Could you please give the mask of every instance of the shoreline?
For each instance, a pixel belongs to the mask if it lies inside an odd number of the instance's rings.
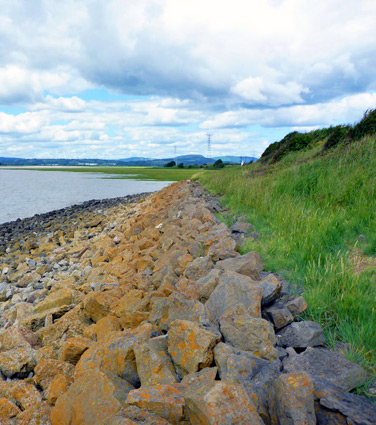
[[[32,216],[3,223],[0,223],[0,256],[5,252],[4,247],[14,239],[31,234],[39,234],[48,233],[54,221],[61,220],[74,220],[84,213],[89,214],[94,214],[96,210],[111,208],[121,205],[137,202],[154,192],[143,192],[138,194],[128,195],[121,197],[98,199],[94,199],[62,208],[49,211],[45,213],[36,214]]]

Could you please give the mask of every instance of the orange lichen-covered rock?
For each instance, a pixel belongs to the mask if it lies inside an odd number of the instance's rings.
[[[111,307],[112,304],[117,301],[117,297],[110,292],[112,291],[106,291],[104,292],[97,292],[91,293],[85,296],[83,300],[83,306],[85,311],[89,318],[95,322],[98,322],[102,318],[106,316],[110,313]]]
[[[174,363],[181,371],[183,375],[193,372],[196,372],[205,367],[207,367],[212,363],[213,357],[213,348],[219,340],[219,337],[201,328],[194,322],[183,320],[176,320],[170,324],[170,330],[168,336],[168,351],[172,358]]]
[[[250,277],[253,279],[258,279],[260,272],[264,269],[264,264],[260,255],[260,254],[254,251],[248,253],[240,256],[219,261],[216,263],[216,267],[224,270],[228,270],[236,272]]]
[[[25,410],[17,416],[17,425],[51,425],[50,417],[51,407],[47,402],[39,402]]]
[[[178,424],[184,417],[184,408],[185,400],[184,396],[185,392],[185,387],[180,384],[172,384],[168,385],[158,385],[150,387],[137,389],[129,392],[126,403],[131,405],[135,405],[139,407],[150,411],[167,420],[173,424]]]
[[[133,388],[128,382],[117,377],[107,372],[102,372],[95,367],[90,373],[74,382],[67,391],[57,399],[56,403],[51,412],[51,421],[52,425],[95,425],[103,424],[106,418],[121,410],[128,393]]]
[[[217,381],[211,382],[198,382],[190,387],[186,394],[186,415],[192,425],[265,425],[258,414],[256,408],[251,401],[242,385],[229,385],[223,382]]]
[[[104,317],[98,321],[95,325],[95,331],[96,337],[98,341],[108,336],[110,332],[122,331],[122,328],[117,317],[110,315]]]
[[[24,410],[34,406],[38,403],[42,401],[42,397],[40,393],[34,385],[21,381],[15,382],[15,384],[11,392],[10,391],[11,396],[18,404]]]
[[[66,362],[76,365],[83,353],[89,348],[93,341],[87,338],[81,337],[74,337],[67,340],[64,344],[60,352],[59,359]]]
[[[316,425],[316,420],[314,406],[314,389],[312,379],[306,372],[295,372],[287,374],[281,374],[275,383],[277,413],[280,425]]]
[[[161,336],[134,345],[134,351],[136,359],[137,370],[142,386],[151,386],[161,384],[167,384],[176,383],[177,379],[172,362],[167,349],[167,336]]]
[[[133,344],[147,340],[152,336],[153,328],[152,324],[144,324],[137,328],[123,332],[113,333],[106,339],[93,344],[82,356],[76,366],[74,375],[76,380],[91,373],[92,370],[98,368],[102,370],[110,372],[126,380],[135,386],[139,386],[139,380],[133,348]]]
[[[52,359],[44,360],[36,366],[35,371],[34,382],[45,390],[46,390],[56,375],[61,374],[67,377],[68,379],[73,380],[74,365],[68,363]]]
[[[50,404],[53,405],[55,404],[58,397],[65,393],[72,382],[72,380],[68,378],[64,375],[59,374],[54,377],[47,389],[46,392],[47,399]]]
[[[149,316],[150,304],[150,299],[143,291],[136,289],[130,291],[120,299],[114,312],[119,319],[120,324],[124,328],[134,328],[138,326],[142,321],[147,320]]]
[[[0,401],[0,420],[7,420],[12,418],[18,415],[21,411],[16,405],[6,398],[1,396]]]

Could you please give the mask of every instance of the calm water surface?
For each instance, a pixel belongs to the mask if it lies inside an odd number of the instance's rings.
[[[141,181],[125,179],[107,179],[110,175],[90,173],[48,171],[12,170],[0,168],[0,224],[6,222],[24,218],[49,211],[66,207],[89,200],[120,197],[138,193],[160,190],[172,182]]]

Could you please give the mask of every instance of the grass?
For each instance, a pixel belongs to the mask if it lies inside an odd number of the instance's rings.
[[[348,343],[353,347],[350,356],[375,374],[376,366],[376,269],[375,265],[376,247],[376,137],[369,137],[350,145],[337,147],[323,155],[317,156],[317,148],[310,151],[292,152],[271,166],[256,163],[246,167],[226,170],[213,174],[203,173],[197,176],[201,183],[212,191],[223,195],[225,204],[236,214],[245,215],[261,234],[259,241],[248,241],[242,251],[258,250],[263,257],[266,269],[281,273],[284,277],[302,288],[309,307],[304,318],[319,322],[324,328],[329,344],[337,340]],[[354,267],[355,263],[362,263],[364,267]]]
[[[31,170],[46,171],[81,172],[100,173],[110,175],[112,176],[109,178],[142,180],[165,181],[177,181],[191,178],[197,171],[197,169],[188,169],[153,167],[97,167],[93,166],[81,167],[66,167],[26,167],[21,169]],[[17,168],[9,167],[9,169],[15,169]]]

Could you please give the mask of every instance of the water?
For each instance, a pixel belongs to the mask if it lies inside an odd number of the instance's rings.
[[[160,190],[172,182],[141,181],[126,179],[109,179],[110,175],[91,173],[48,171],[12,170],[0,168],[0,224],[20,218],[24,218],[77,204],[88,200],[121,197],[138,193]]]

